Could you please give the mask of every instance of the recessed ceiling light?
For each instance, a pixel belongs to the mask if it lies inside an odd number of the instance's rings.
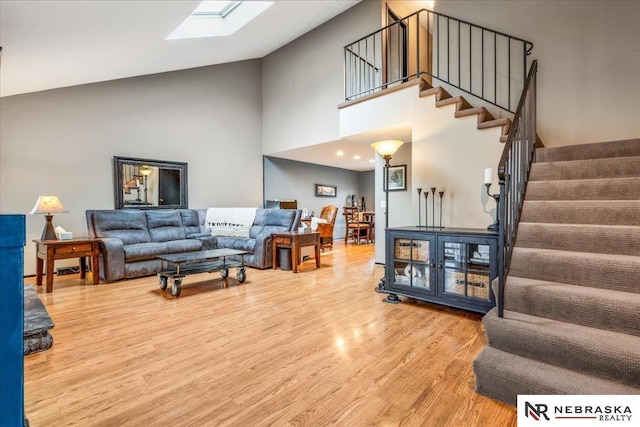
[[[339,149],[336,153],[337,156],[342,156],[344,155],[344,151],[340,150]]]
[[[213,37],[231,35],[267,9],[274,3],[267,1],[203,1],[165,40],[176,39]]]
[[[358,160],[361,158],[359,155],[355,155],[354,154],[353,159]]]

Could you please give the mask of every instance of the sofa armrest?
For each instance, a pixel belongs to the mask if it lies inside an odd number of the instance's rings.
[[[101,238],[99,243],[100,249],[100,274],[102,279],[106,281],[114,281],[124,279],[125,265],[124,248],[122,240],[115,238]]]
[[[272,237],[270,233],[262,233],[264,234],[259,234],[256,238],[254,259],[255,267],[261,269],[270,268],[272,265]]]

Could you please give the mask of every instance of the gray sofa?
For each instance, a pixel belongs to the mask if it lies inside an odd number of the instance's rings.
[[[100,277],[107,282],[155,274],[161,268],[161,262],[154,257],[163,254],[225,248],[244,250],[250,253],[243,257],[246,265],[260,269],[271,268],[272,262],[271,232],[297,230],[301,214],[301,210],[258,209],[249,233],[249,237],[216,237],[205,231],[205,209],[149,210],[123,209],[125,210],[86,210],[86,217],[89,237],[100,239]]]

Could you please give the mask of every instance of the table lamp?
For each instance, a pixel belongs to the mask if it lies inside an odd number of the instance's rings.
[[[56,235],[52,222],[53,214],[56,213],[66,213],[68,212],[64,207],[56,195],[40,195],[35,205],[29,213],[30,214],[45,214],[46,222],[41,238],[41,240],[56,240]]]

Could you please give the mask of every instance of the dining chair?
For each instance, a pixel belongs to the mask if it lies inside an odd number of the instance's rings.
[[[345,217],[345,221],[346,225],[345,230],[345,245],[351,237],[356,244],[360,244],[360,240],[364,238],[368,244],[371,240],[371,232],[372,228],[371,223],[361,221],[357,207],[345,206],[343,209],[343,213]]]

